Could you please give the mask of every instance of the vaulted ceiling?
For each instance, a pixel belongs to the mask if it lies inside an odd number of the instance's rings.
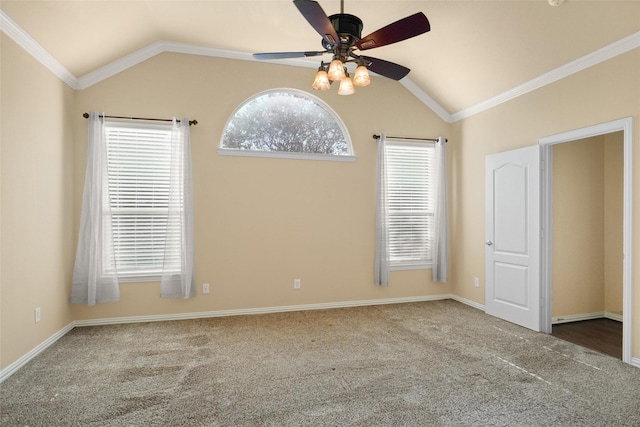
[[[367,55],[402,64],[412,70],[401,83],[448,118],[472,110],[479,105],[509,94],[516,96],[537,81],[545,84],[563,76],[564,69],[578,70],[614,55],[640,46],[640,0],[567,0],[560,6],[552,6],[545,0],[515,1],[459,1],[345,0],[344,12],[358,16],[364,23],[363,36],[406,16],[422,10],[430,21],[431,31],[403,42],[366,51]],[[155,43],[161,50],[168,44],[157,45],[159,41],[179,43],[184,51],[203,49],[209,54],[237,54],[240,59],[251,59],[251,52],[322,50],[319,36],[301,15],[291,0],[260,1],[232,0],[62,1],[0,0],[4,26],[10,23],[29,36],[74,76],[81,78],[106,67],[123,57],[147,50]],[[340,0],[318,0],[327,15],[340,12]],[[293,65],[318,66],[320,57],[289,61]]]

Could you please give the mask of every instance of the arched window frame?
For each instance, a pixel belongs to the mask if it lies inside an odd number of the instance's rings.
[[[218,150],[217,151],[219,155],[258,157],[316,160],[340,161],[353,162],[356,158],[350,136],[344,123],[336,112],[325,102],[319,98],[307,92],[295,89],[287,88],[276,88],[262,91],[250,97],[241,103],[233,112],[228,119],[224,126]],[[269,93],[284,93],[282,92],[295,94],[307,99],[325,111],[332,117],[342,133],[346,141],[348,148],[349,155],[342,155],[315,153],[275,151],[266,151],[256,150],[227,148],[223,147],[224,139],[224,135],[229,124],[239,110],[256,99]]]

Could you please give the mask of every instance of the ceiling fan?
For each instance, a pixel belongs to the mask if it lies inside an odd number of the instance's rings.
[[[398,64],[380,59],[356,54],[355,50],[363,51],[391,44],[411,38],[429,31],[430,27],[429,21],[423,13],[419,12],[394,22],[364,37],[360,37],[363,26],[362,20],[354,15],[344,13],[344,1],[341,0],[341,13],[327,16],[318,2],[311,0],[293,0],[294,4],[309,23],[322,37],[322,47],[326,50],[316,51],[259,53],[253,54],[254,58],[264,60],[320,56],[326,54],[333,54],[333,60],[328,66],[322,62],[313,85],[314,89],[323,90],[328,89],[330,84],[329,80],[341,82],[339,94],[349,94],[353,93],[353,85],[360,86],[366,86],[370,82],[367,69],[390,79],[400,80],[409,73],[410,69]],[[348,62],[353,62],[358,65],[352,82],[347,71],[343,65]],[[343,85],[347,86],[351,85],[351,89],[345,89],[343,93]]]

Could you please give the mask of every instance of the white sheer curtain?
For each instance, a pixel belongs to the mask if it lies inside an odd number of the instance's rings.
[[[172,132],[169,207],[167,223],[167,234],[166,238],[163,268],[161,280],[161,298],[189,298],[195,296],[196,291],[194,269],[194,237],[193,200],[191,170],[191,157],[189,123],[189,118],[183,118],[179,121],[174,120]]]
[[[439,137],[435,145],[434,168],[434,234],[432,252],[432,280],[435,282],[447,282],[448,258],[448,220],[447,197],[447,170],[446,147],[446,139],[443,137]]]
[[[77,250],[72,282],[70,303],[85,303],[91,306],[97,303],[119,301],[119,290],[117,272],[115,268],[105,271],[105,265],[115,266],[113,246],[112,221],[109,199],[109,192],[107,168],[107,157],[104,124],[104,114],[92,112],[89,118],[89,129],[84,189],[83,194],[81,218]]]
[[[388,219],[387,194],[386,159],[385,148],[386,142],[384,134],[381,134],[378,144],[377,159],[377,189],[376,222],[376,241],[375,264],[375,285],[387,286],[389,283],[389,265],[390,261],[389,256]]]

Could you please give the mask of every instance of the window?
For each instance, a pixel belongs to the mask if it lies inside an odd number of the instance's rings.
[[[270,157],[301,158],[319,160],[355,160],[349,136],[343,124],[335,112],[321,100],[305,92],[291,89],[277,89],[259,93],[246,101],[235,110],[225,126],[220,147],[217,153],[225,155],[244,155]]]
[[[388,140],[386,144],[387,205],[388,218],[389,260],[391,269],[406,269],[431,268],[434,219],[434,195],[433,186],[434,178],[433,174],[434,166],[434,143],[412,142],[397,140]]]
[[[158,278],[162,271],[167,233],[170,179],[172,128],[172,124],[157,123],[157,124],[105,121],[108,168],[108,182],[110,198],[107,202],[111,211],[113,240],[114,244],[112,259],[105,260],[105,270],[114,270],[114,261],[117,266],[118,276],[134,280]]]

